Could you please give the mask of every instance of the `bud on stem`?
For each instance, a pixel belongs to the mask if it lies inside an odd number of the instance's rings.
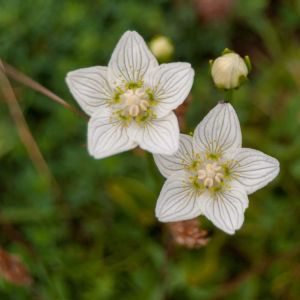
[[[228,49],[225,49],[222,55],[213,61],[210,61],[211,67],[211,72],[212,78],[216,87],[220,89],[229,90],[236,89],[240,87],[242,83],[244,83],[247,79],[248,74],[251,69],[251,65],[249,57],[247,56],[243,59],[240,55]]]

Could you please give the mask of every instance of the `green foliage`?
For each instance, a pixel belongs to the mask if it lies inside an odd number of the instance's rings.
[[[0,106],[0,176],[1,204],[0,223],[2,227],[1,246],[22,258],[34,280],[32,287],[22,289],[0,280],[0,299],[11,300],[43,299],[47,300],[150,299],[192,299],[300,299],[299,265],[300,167],[300,57],[299,46],[300,6],[298,1],[237,1],[226,18],[209,22],[201,20],[192,1],[171,1],[163,0],[147,1],[127,0],[123,1],[19,0],[0,0],[0,56],[6,61],[35,79],[75,105],[64,80],[67,71],[94,65],[106,65],[116,43],[125,30],[135,29],[148,41],[156,35],[167,35],[175,46],[174,61],[190,61],[197,72],[192,92],[193,99],[186,115],[187,133],[193,130],[200,120],[224,95],[213,87],[209,73],[208,60],[217,56],[224,48],[229,47],[243,56],[249,55],[254,66],[249,81],[234,94],[233,104],[241,121],[244,146],[261,150],[279,159],[282,172],[272,184],[250,196],[250,206],[246,212],[245,224],[235,236],[228,236],[203,219],[203,226],[210,230],[211,240],[207,247],[197,250],[189,250],[175,246],[169,251],[169,236],[154,217],[155,202],[163,182],[150,156],[133,151],[98,161],[89,156],[86,149],[86,122],[46,98],[18,84],[14,84],[16,93],[33,134],[59,187],[59,192],[42,176],[37,173],[19,137],[4,102]],[[6,229],[8,225],[13,227],[22,239]]]

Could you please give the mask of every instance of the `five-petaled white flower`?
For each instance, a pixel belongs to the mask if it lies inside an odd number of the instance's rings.
[[[161,222],[170,222],[191,219],[203,214],[218,227],[231,235],[242,226],[244,219],[244,212],[248,205],[248,195],[263,187],[276,177],[279,171],[279,161],[259,151],[241,147],[242,140],[239,122],[233,107],[227,103],[220,102],[203,120],[197,127],[193,137],[181,133],[179,150],[172,156],[162,155],[154,155],[155,161],[162,174],[167,178],[159,197],[156,208],[156,215]]]
[[[193,82],[194,72],[190,64],[181,62],[158,65],[157,61],[146,45],[143,39],[138,33],[127,31],[120,39],[111,57],[108,67],[98,66],[80,69],[68,73],[66,80],[71,92],[83,110],[91,117],[88,124],[88,149],[90,154],[96,158],[102,158],[134,148],[138,145],[142,148],[151,152],[170,155],[178,149],[179,141],[179,130],[177,118],[172,111],[184,101],[190,90]]]

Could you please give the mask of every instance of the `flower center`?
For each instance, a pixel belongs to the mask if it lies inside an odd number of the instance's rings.
[[[217,184],[221,183],[223,181],[224,175],[222,171],[222,167],[218,165],[218,164],[214,162],[215,163],[208,163],[204,166],[205,167],[198,170],[198,179],[206,188],[210,188]]]
[[[119,97],[121,97],[122,104],[124,105],[123,110],[124,115],[128,115],[132,117],[135,117],[148,110],[149,105],[149,101],[148,96],[144,91],[143,89],[139,88],[135,89],[129,89]]]

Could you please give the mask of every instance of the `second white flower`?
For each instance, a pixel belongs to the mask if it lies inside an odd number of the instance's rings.
[[[172,154],[178,149],[179,141],[179,130],[177,118],[172,111],[184,101],[190,90],[193,82],[194,72],[190,64],[181,62],[158,65],[157,61],[146,45],[139,33],[127,31],[119,41],[111,57],[108,67],[98,66],[76,70],[68,73],[66,81],[74,97],[85,112],[91,116],[88,126],[88,149],[91,155],[97,158],[102,158],[134,148],[138,145],[142,148],[153,153],[166,154]]]
[[[167,178],[159,197],[156,208],[156,217],[163,222],[172,222],[191,219],[203,214],[219,228],[231,235],[242,226],[244,219],[244,212],[248,205],[248,195],[263,187],[276,177],[279,171],[279,164],[276,159],[256,150],[241,147],[242,141],[240,125],[236,114],[232,106],[227,103],[220,103],[213,109],[209,113],[197,127],[193,137],[181,134],[179,150],[173,156],[161,155],[154,155],[155,161],[162,174]]]

